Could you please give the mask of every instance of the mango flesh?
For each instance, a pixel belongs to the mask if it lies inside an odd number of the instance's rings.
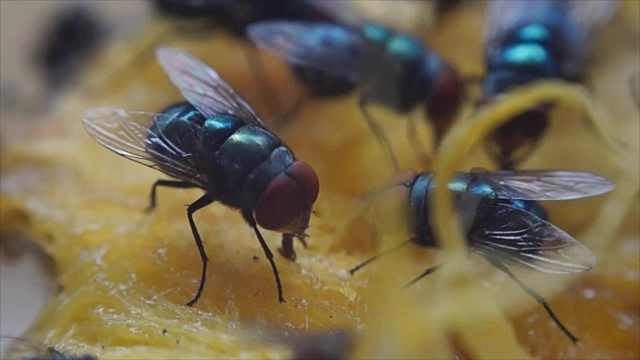
[[[347,331],[355,335],[352,357],[443,357],[638,358],[640,354],[640,280],[638,199],[627,171],[612,160],[612,152],[583,124],[576,109],[561,108],[537,150],[523,167],[589,170],[610,178],[619,186],[609,195],[576,201],[545,204],[554,223],[579,238],[601,215],[602,206],[612,202],[623,212],[609,217],[621,224],[593,248],[599,264],[586,274],[569,278],[545,276],[529,285],[544,290],[545,282],[566,284],[547,298],[554,311],[583,342],[574,347],[533,300],[523,296],[518,308],[505,307],[510,325],[481,316],[479,308],[495,306],[495,301],[451,298],[451,309],[429,308],[429,302],[439,298],[437,279],[424,281],[403,292],[400,286],[433,264],[434,253],[411,245],[351,277],[347,270],[403,238],[395,238],[377,243],[371,238],[368,205],[361,195],[385,183],[394,174],[357,108],[355,94],[338,99],[310,101],[287,127],[275,131],[300,158],[312,165],[320,177],[321,191],[311,222],[309,249],[296,244],[298,258],[294,264],[275,254],[287,302],[278,304],[272,272],[252,231],[237,212],[215,203],[194,216],[211,261],[203,296],[194,308],[184,306],[196,290],[201,266],[183,207],[200,197],[200,190],[160,189],[157,210],[145,214],[151,183],[166,176],[113,154],[92,141],[79,123],[85,110],[100,107],[117,107],[131,110],[158,111],[182,98],[154,61],[144,68],[130,73],[92,97],[82,86],[96,86],[90,73],[87,82],[64,97],[54,113],[31,119],[3,117],[2,128],[0,215],[3,235],[29,235],[54,259],[60,291],[52,297],[26,335],[70,354],[90,353],[102,358],[289,358],[293,353],[285,338],[299,334]],[[632,149],[638,149],[638,110],[629,95],[626,81],[638,59],[638,3],[627,2],[602,34],[590,72],[595,82],[594,97],[610,109]],[[258,112],[269,126],[278,115],[269,113],[245,59],[246,44],[221,32],[199,42],[170,38],[171,45],[183,47],[214,67]],[[481,73],[481,6],[467,4],[445,19],[426,39],[464,74]],[[404,167],[428,171],[406,139],[405,118],[388,110],[372,107]],[[277,95],[289,106],[305,92],[280,60],[260,52]],[[521,291],[473,256],[472,262],[488,275],[485,281],[460,286],[494,290],[496,298],[519,296]],[[90,70],[97,76],[114,67],[112,60],[124,59],[136,50],[122,45],[114,48]],[[445,313],[468,321],[468,329],[479,329],[474,340],[449,325],[446,319],[425,324],[424,319],[438,319]],[[475,166],[493,167],[480,147],[468,159],[465,170]],[[262,231],[273,252],[279,247],[279,234]],[[420,121],[418,133],[427,148],[431,139],[428,127]],[[490,348],[515,335],[517,346],[495,350]],[[635,38],[635,54],[625,40],[631,35]],[[153,37],[154,27],[141,36]]]

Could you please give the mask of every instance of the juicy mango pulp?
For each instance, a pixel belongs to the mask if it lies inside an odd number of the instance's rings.
[[[590,246],[599,260],[597,267],[582,276],[528,276],[529,285],[544,294],[561,321],[583,340],[574,346],[532,299],[526,297],[505,277],[472,256],[470,262],[486,276],[481,280],[460,282],[460,294],[478,294],[477,298],[442,290],[437,274],[405,291],[400,286],[433,263],[433,253],[411,245],[350,277],[347,270],[391,243],[373,244],[363,194],[382,184],[394,173],[358,111],[354,95],[338,99],[311,101],[288,126],[276,132],[300,158],[312,165],[320,177],[321,191],[311,223],[308,249],[296,244],[298,259],[293,263],[275,254],[287,302],[278,304],[272,272],[253,233],[238,213],[215,203],[194,215],[210,260],[204,294],[194,308],[184,306],[197,289],[201,266],[183,207],[201,196],[199,190],[159,189],[157,210],[145,214],[151,183],[164,175],[118,156],[99,146],[84,131],[80,123],[84,110],[97,107],[117,107],[131,110],[158,111],[182,98],[156,63],[133,71],[93,98],[82,88],[64,97],[56,111],[40,119],[2,119],[1,214],[3,234],[28,234],[54,258],[61,289],[50,301],[26,335],[70,353],[91,353],[103,358],[145,358],[206,357],[287,358],[293,353],[281,340],[287,335],[347,330],[356,334],[352,356],[395,358],[453,357],[508,358],[531,356],[546,358],[639,358],[640,281],[637,179],[637,161],[620,159],[581,121],[577,109],[560,107],[545,138],[523,167],[590,170],[614,180],[617,190],[607,195],[584,200],[545,204],[553,222]],[[638,112],[629,96],[626,82],[638,61],[638,3],[626,3],[604,34],[591,69],[595,96],[613,115],[611,120],[634,154],[638,152]],[[171,40],[172,45],[186,48],[216,69],[269,123],[277,116],[268,112],[261,93],[245,62],[244,44],[218,32],[200,41]],[[433,47],[459,66],[461,73],[480,73],[482,13],[478,5],[468,4],[442,22],[428,38]],[[374,115],[384,127],[403,166],[428,171],[406,140],[405,118],[374,106]],[[280,60],[261,53],[277,95],[289,106],[305,93]],[[122,46],[112,50],[92,68],[87,85],[123,62],[134,50]],[[476,166],[493,167],[481,147],[467,156],[461,170]],[[262,231],[273,251],[279,246],[279,234]],[[427,126],[420,122],[419,135],[427,148],[431,141]],[[488,290],[495,298],[483,296]]]

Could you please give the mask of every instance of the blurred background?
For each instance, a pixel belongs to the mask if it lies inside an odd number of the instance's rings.
[[[44,164],[42,174],[49,174],[49,168],[69,170],[74,176],[65,190],[74,192],[79,186],[72,185],[86,181],[85,194],[59,194],[44,186],[36,187],[39,192],[31,194],[29,186],[15,186],[18,201],[5,207],[21,209],[29,213],[11,212],[11,217],[2,218],[2,233],[20,233],[19,222],[11,223],[5,219],[32,218],[35,223],[45,223],[49,213],[27,199],[41,198],[44,207],[64,206],[60,211],[72,219],[66,225],[84,221],[83,214],[77,214],[76,206],[83,206],[89,217],[94,215],[104,221],[123,222],[123,228],[139,229],[138,216],[147,199],[148,184],[158,175],[98,148],[79,126],[79,119],[87,108],[110,105],[136,110],[157,111],[180,97],[156,64],[133,76],[124,85],[105,96],[87,100],[65,95],[80,92],[74,85],[83,75],[84,61],[92,56],[94,50],[108,52],[99,59],[101,66],[87,65],[93,69],[91,76],[110,75],[106,70],[126,63],[124,56],[134,52],[136,41],[144,40],[140,34],[158,25],[158,17],[149,1],[24,1],[0,0],[0,131],[0,152],[19,139],[21,127],[48,117],[55,127],[51,132],[62,140],[50,142],[62,147],[60,160],[47,156],[46,141],[44,147],[24,150],[25,167]],[[365,329],[367,319],[354,314],[353,306],[368,315],[366,307],[360,307],[357,297],[367,298],[368,290],[361,280],[346,281],[337,273],[362,260],[370,249],[368,229],[363,221],[336,225],[353,206],[350,201],[366,187],[383,183],[389,175],[381,165],[386,160],[357,109],[355,95],[347,98],[314,103],[289,127],[278,133],[297,153],[300,158],[308,159],[323,179],[319,216],[312,230],[324,235],[311,251],[301,259],[304,276],[289,278],[304,279],[309,273],[333,284],[321,289],[329,294],[326,307],[333,320],[334,308],[349,314],[344,317]],[[434,2],[406,1],[399,6],[392,0],[381,6],[367,6],[385,2],[365,1],[353,2],[369,19],[383,21],[396,29],[411,31],[456,65],[464,75],[481,75],[484,70],[482,54],[483,3],[479,1],[459,1],[454,15],[445,14],[437,31],[432,31],[435,26]],[[2,237],[0,241],[0,335],[22,335],[35,320],[48,295],[60,290],[50,275],[55,272],[53,262],[35,245],[23,238]],[[636,22],[630,12],[639,11],[637,3],[623,7],[628,13],[619,14],[615,25],[603,32],[603,38],[596,49],[587,86],[606,104],[621,128],[637,129],[637,107],[629,97],[627,84],[630,74],[638,69],[640,13]],[[578,111],[563,109],[553,128],[536,153],[524,167],[565,168],[594,171],[615,180],[622,172],[608,159],[608,151],[585,125]],[[211,42],[185,41],[176,45],[185,47],[218,70],[262,114],[264,109],[253,78],[248,73],[237,38],[214,35]],[[229,274],[212,272],[212,283],[222,283],[235,276],[240,284],[250,284],[251,275],[238,255],[255,254],[242,221],[217,207],[209,212],[210,219],[231,219],[233,230],[227,229],[224,222],[209,221],[203,232],[239,238],[231,242],[236,248],[213,241],[207,245],[229,256],[216,259],[220,269],[228,268]],[[55,33],[53,23],[80,8],[89,9],[96,17],[98,28],[87,24],[84,30],[59,30],[80,36],[77,41],[96,44],[70,64],[56,63],[58,53],[54,51],[50,62],[43,65],[41,54],[53,40],[49,36]],[[180,270],[173,274],[177,283],[185,268],[191,271],[195,256],[190,243],[167,240],[169,245],[152,243],[153,231],[149,237],[131,243],[115,238],[105,242],[116,259],[123,252],[135,266],[145,262],[137,259],[142,249],[170,248]],[[550,327],[545,316],[532,312],[519,317],[517,330],[522,343],[531,345],[536,351],[572,351],[554,328]],[[552,205],[551,215],[559,225],[571,233],[581,233],[599,213],[604,197],[591,201]],[[185,238],[189,235],[181,205],[193,199],[181,193],[170,199],[175,205],[159,215],[156,222],[168,226],[176,226],[168,229],[157,227],[156,232],[175,238]],[[413,149],[407,145],[405,128],[397,125],[401,115],[382,109],[380,118],[396,144],[405,163],[417,168],[424,165],[417,160]],[[74,273],[73,256],[88,249],[95,251],[94,238],[104,239],[88,231],[86,237],[78,236],[83,242],[66,257],[64,241],[73,242],[79,230],[70,225],[54,239],[64,244],[56,251],[56,260],[64,259],[67,272]],[[631,279],[620,292],[611,290],[622,272],[638,267],[632,258],[627,266],[621,260],[618,274],[614,266],[600,267],[594,278],[601,276],[606,300],[612,302],[628,289],[637,289],[637,280]],[[565,308],[574,323],[580,323],[585,303],[594,308],[600,305],[581,295],[592,286],[588,279],[570,289]],[[297,95],[303,93],[281,60],[262,51],[262,56],[284,93]],[[150,287],[137,286],[141,299],[149,299],[156,289],[174,291],[174,283],[164,284],[164,273],[140,267],[140,282]],[[638,213],[638,204],[634,201],[629,216],[624,217],[630,244],[627,249],[638,252],[638,224],[632,216]],[[209,287],[212,313],[226,305],[229,287]],[[312,299],[328,295],[314,292],[319,288],[303,281],[293,280],[287,286]],[[73,330],[65,331],[64,325],[73,324],[75,314],[66,315],[73,320],[59,325],[60,332],[47,341],[75,344]],[[264,319],[250,299],[235,302],[242,317]],[[482,149],[477,149],[464,165],[489,167],[494,166]],[[632,294],[619,315],[612,310],[607,323],[611,328],[624,323],[628,304],[635,304],[636,297]],[[318,327],[334,325],[320,310],[312,320]],[[277,320],[287,319],[302,328],[301,314],[292,311]],[[114,347],[136,343],[131,339],[114,336]],[[168,297],[179,310],[183,311],[179,293],[173,292]],[[49,135],[36,129],[29,140],[32,144]],[[88,152],[80,156],[64,146],[66,141]],[[632,314],[629,334],[637,333],[638,317]],[[63,98],[66,112],[55,113],[58,98]],[[20,179],[20,156],[10,170]],[[81,198],[95,196],[96,209],[85,204]],[[74,276],[75,283],[93,290],[81,276]],[[280,310],[269,309],[270,304],[265,302],[268,316],[280,316]],[[559,340],[558,350],[543,342],[548,338]],[[161,269],[172,264],[165,259],[153,264]],[[243,299],[245,289],[233,289],[236,299]],[[173,322],[174,308],[160,315]],[[601,347],[615,350],[623,346],[613,343],[607,343]],[[123,266],[117,275],[130,276],[129,268]],[[628,132],[629,142],[638,143],[637,134]],[[52,240],[38,233],[40,246]],[[100,165],[81,158],[96,155]],[[583,308],[573,309],[571,301],[582,301]],[[419,314],[423,307],[420,302],[412,311]],[[615,253],[609,263],[616,263],[621,256]],[[103,297],[116,301],[96,291],[93,298]],[[598,339],[598,326],[590,326],[595,329],[593,337]],[[192,289],[186,285],[181,291],[188,294]],[[47,324],[40,323],[38,328],[47,330]],[[65,183],[55,177],[52,184]],[[528,331],[530,323],[538,327],[532,331]],[[87,335],[86,343],[96,340]],[[344,126],[344,131],[334,131],[339,126]],[[9,198],[0,198],[4,206]],[[155,258],[145,253],[146,260]],[[99,265],[94,272],[104,271]],[[47,314],[44,321],[55,317]],[[120,305],[126,311],[129,304]],[[97,331],[90,336],[103,335]],[[416,261],[415,268],[423,266]],[[264,269],[255,272],[262,275]],[[129,329],[120,332],[127,335]],[[268,239],[275,243],[276,237]]]

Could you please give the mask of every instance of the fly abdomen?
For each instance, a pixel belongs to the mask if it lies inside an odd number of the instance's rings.
[[[503,92],[513,86],[522,85],[541,78],[549,78],[562,77],[559,60],[559,49],[554,45],[555,33],[551,25],[535,24],[535,23],[522,26],[514,30],[503,45],[502,49],[491,56],[487,61],[488,74],[485,80],[485,96],[492,96]]]
[[[421,173],[412,181],[410,192],[410,204],[412,217],[410,224],[416,237],[415,237],[414,241],[419,245],[427,247],[436,247],[438,246],[434,238],[429,222],[428,192],[432,187],[431,181],[433,176],[431,173]]]
[[[232,115],[220,115],[207,119],[204,123],[202,129],[202,137],[206,142],[208,150],[212,153],[216,153],[231,136],[239,129],[245,125],[245,122]]]
[[[155,117],[151,126],[147,137],[150,154],[160,160],[169,159],[179,162],[187,157],[195,156],[201,152],[198,143],[193,140],[200,138],[200,126],[204,123],[205,119],[203,115],[196,110],[193,106],[187,103],[180,103],[171,106]]]

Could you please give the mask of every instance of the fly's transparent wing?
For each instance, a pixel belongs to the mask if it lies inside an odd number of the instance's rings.
[[[35,345],[25,339],[6,336],[2,336],[0,339],[0,358],[4,359],[15,358],[33,357],[44,358],[48,355],[48,349],[45,347]]]
[[[57,351],[43,346],[37,345],[28,340],[21,338],[6,336],[0,336],[0,359],[54,359]]]
[[[293,21],[264,21],[249,26],[247,30],[247,36],[260,47],[281,57],[291,63],[307,67],[355,82],[358,74],[358,59],[361,53],[362,39],[360,34],[350,29],[336,24]]]
[[[218,73],[205,63],[188,53],[180,49],[168,47],[161,47],[156,50],[156,57],[174,85],[178,88],[183,96],[200,112],[206,117],[210,117],[222,114],[228,114],[233,115],[251,124],[264,127],[263,122],[249,105],[220,77]]]
[[[162,114],[143,112],[128,111],[121,109],[94,109],[85,113],[82,122],[89,135],[100,144],[119,155],[182,180],[190,182],[204,188],[212,184],[199,170],[200,166],[208,160],[201,157],[209,153],[205,151],[197,151],[203,146],[200,129],[194,124],[190,127],[183,127],[180,133],[166,135],[158,129],[157,123],[165,124],[171,121],[172,117]]]
[[[569,171],[547,171],[526,170],[522,171],[506,171],[474,172],[471,176],[485,180],[492,185],[498,198],[507,199],[536,200],[570,200],[599,195],[611,191],[614,187],[613,183],[601,176],[587,172]]]
[[[512,264],[550,274],[567,274],[584,272],[590,269],[595,265],[596,261],[591,251],[561,229],[550,223],[539,218],[533,214],[504,203],[494,203],[482,209],[477,218],[477,229],[469,234],[471,250],[484,256],[508,264]]]
[[[566,26],[562,45],[566,47],[566,54],[568,54],[562,65],[564,74],[577,74],[590,54],[591,46],[591,40],[595,32],[603,27],[613,17],[619,6],[619,0],[591,0],[587,1],[577,0],[572,0],[568,1],[562,1],[567,15],[567,21],[570,25]]]
[[[47,347],[36,344],[26,339],[8,336],[0,336],[0,359],[42,360],[97,360],[95,356],[90,355],[68,356],[56,350],[52,347]]]
[[[313,0],[308,2],[310,5],[320,11],[331,19],[335,19],[342,24],[354,27],[358,27],[364,25],[364,20],[357,10],[350,1],[342,0],[334,0],[330,1],[322,0]]]

